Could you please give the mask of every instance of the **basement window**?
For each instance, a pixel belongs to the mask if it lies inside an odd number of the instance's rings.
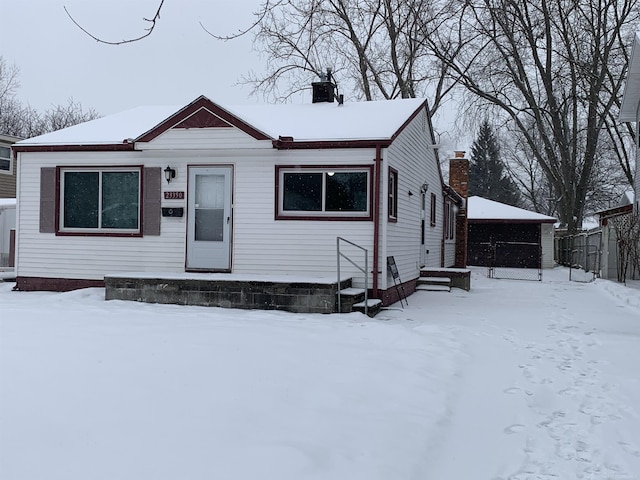
[[[60,169],[60,220],[59,231],[64,232],[114,233],[135,234],[140,233],[140,209],[141,173],[140,168],[106,168],[102,169]]]
[[[280,166],[276,167],[277,219],[299,219],[344,220],[348,219],[361,220],[371,219],[370,199],[371,191],[371,168],[355,166],[351,167],[338,166],[332,167],[290,167]]]

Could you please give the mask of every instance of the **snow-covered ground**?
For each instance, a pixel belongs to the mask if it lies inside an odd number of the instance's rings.
[[[359,314],[315,315],[142,304],[104,300],[101,288],[64,293],[12,293],[12,283],[0,283],[0,478],[8,480],[171,480],[230,479],[447,480],[640,479],[640,290],[600,280],[592,283],[569,282],[567,269],[546,270],[543,282],[486,279],[482,269],[473,270],[472,291],[418,292],[403,311],[398,305],[370,319]]]

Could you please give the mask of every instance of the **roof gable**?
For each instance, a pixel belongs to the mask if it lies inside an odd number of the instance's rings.
[[[167,118],[152,129],[136,138],[135,141],[149,142],[163,133],[172,128],[221,128],[236,127],[258,140],[271,140],[273,138],[258,130],[237,116],[227,111],[204,96],[201,96],[191,103]]]

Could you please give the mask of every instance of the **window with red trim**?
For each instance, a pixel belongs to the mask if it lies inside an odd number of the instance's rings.
[[[88,168],[84,169],[60,168],[59,232],[121,233],[140,233],[141,179],[141,168]]]
[[[359,218],[366,219],[370,218],[370,197],[371,169],[367,167],[287,167],[279,166],[277,170],[277,218],[281,219],[336,218]]]
[[[430,197],[430,224],[432,227],[436,226],[436,207],[437,199],[435,194],[431,192]]]
[[[392,168],[389,168],[388,179],[388,217],[390,221],[397,221],[398,213],[398,171]]]

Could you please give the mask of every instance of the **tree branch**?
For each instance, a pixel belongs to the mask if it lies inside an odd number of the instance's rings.
[[[63,7],[66,13],[73,23],[82,31],[97,42],[109,45],[118,45],[136,42],[148,37],[155,29],[157,22],[160,18],[160,14],[165,0],[161,0],[155,14],[151,19],[143,17],[143,20],[151,24],[149,27],[144,29],[146,33],[137,37],[118,41],[108,41],[98,37],[91,33],[79,24],[72,15],[71,15],[66,6]]]

